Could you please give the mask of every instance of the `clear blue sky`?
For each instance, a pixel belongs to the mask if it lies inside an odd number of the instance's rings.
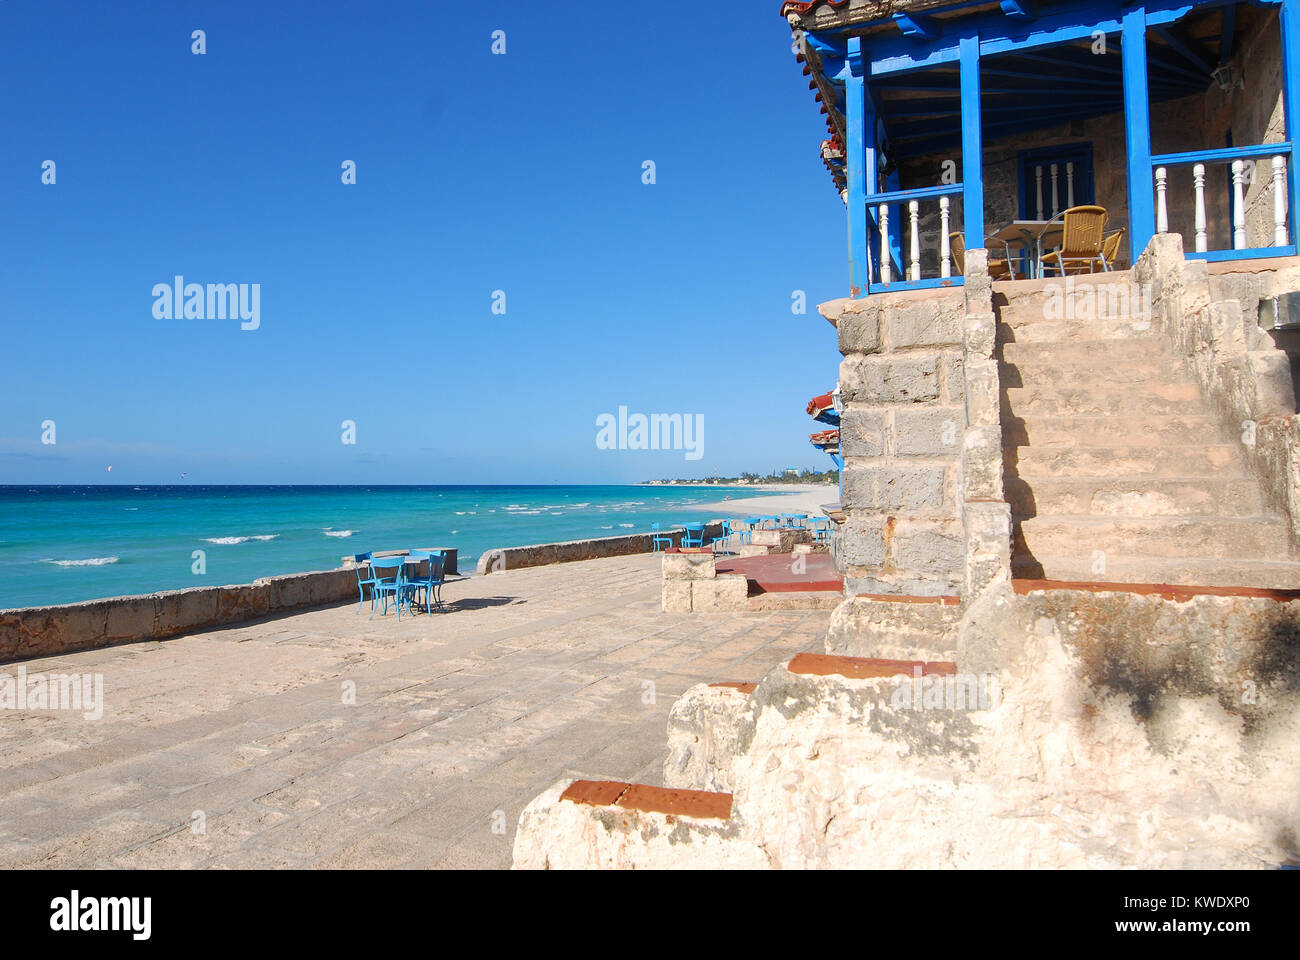
[[[805,401],[834,385],[839,359],[833,332],[814,305],[847,292],[844,211],[815,152],[826,131],[773,0],[687,6],[640,0],[572,5],[550,2],[76,2],[8,0],[0,5],[0,87],[5,91],[0,156],[0,483],[170,483],[184,470],[194,483],[404,483],[617,482],[799,465],[828,469],[829,459],[809,445]],[[622,405],[634,412],[703,414],[705,456],[596,449],[596,416]],[[260,329],[242,332],[236,320],[154,318],[152,287],[181,274],[191,283],[261,283]],[[807,291],[808,313],[791,314],[792,291]],[[357,422],[357,444],[341,443],[342,420]],[[206,30],[206,54],[191,54],[192,30]],[[341,184],[343,161],[356,161],[357,185]],[[505,290],[507,315],[492,315],[492,292]],[[56,422],[56,445],[41,444],[43,420]],[[41,184],[43,161],[56,161],[56,185]],[[495,29],[506,31],[506,55],[490,52]],[[642,161],[655,161],[657,183],[642,184]]]

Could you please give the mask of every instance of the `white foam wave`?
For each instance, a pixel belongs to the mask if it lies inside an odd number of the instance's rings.
[[[91,558],[76,560],[57,560],[48,558],[42,561],[65,567],[90,566],[100,566],[119,562],[120,557],[115,556],[110,557],[105,557]]]
[[[322,532],[328,537],[348,538],[361,531],[352,529],[342,530],[338,530],[326,529]]]

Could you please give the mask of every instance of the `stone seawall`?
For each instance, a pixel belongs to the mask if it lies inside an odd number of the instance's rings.
[[[356,573],[351,569],[300,573],[259,579],[249,584],[201,587],[142,595],[100,599],[69,604],[0,610],[0,663],[146,640],[160,640],[198,629],[250,620],[273,613],[353,600],[357,597]]]
[[[558,563],[652,552],[652,534],[644,533],[555,543],[499,548],[485,552],[478,560],[477,573],[481,575],[513,569]],[[706,525],[705,535],[708,540],[721,534],[721,523],[713,520]],[[665,530],[660,536],[671,537],[673,546],[680,546],[681,530]]]

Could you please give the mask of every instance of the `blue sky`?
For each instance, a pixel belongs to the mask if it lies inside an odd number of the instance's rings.
[[[847,292],[844,211],[815,152],[826,131],[773,0],[708,5],[711,21],[696,28],[682,7],[634,0],[576,8],[530,0],[461,5],[448,3],[80,2],[8,0],[0,6],[0,88],[6,90],[0,146],[0,378],[0,483],[170,483],[326,483],[619,482],[799,465],[827,469],[830,460],[808,445],[807,399],[833,386],[839,360],[834,333],[814,305]],[[596,418],[623,405],[633,412],[703,414],[705,455],[596,449]],[[244,332],[237,320],[155,318],[152,288],[179,275],[198,283],[260,283],[260,328]],[[792,314],[792,291],[807,291],[808,313]],[[492,55],[492,31],[505,30],[506,55]],[[193,29],[206,31],[206,54],[191,53]],[[343,161],[356,162],[356,185],[341,183]],[[342,443],[342,420],[356,422],[356,444]],[[41,184],[43,161],[55,161],[56,184]],[[506,315],[492,314],[494,290],[506,292]],[[56,444],[41,444],[44,420],[54,420]],[[654,161],[656,183],[642,184],[643,161]]]

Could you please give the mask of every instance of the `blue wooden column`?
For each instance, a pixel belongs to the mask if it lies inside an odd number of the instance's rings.
[[[982,166],[982,145],[979,62],[979,36],[960,37],[959,44],[961,119],[962,131],[963,232],[967,250],[984,247],[984,196]]]
[[[1289,241],[1300,249],[1300,239],[1297,235],[1297,230],[1300,226],[1300,213],[1297,209],[1297,201],[1300,196],[1297,188],[1300,172],[1297,168],[1296,158],[1300,155],[1295,145],[1300,144],[1300,0],[1283,0],[1279,15],[1281,34],[1281,57],[1284,119],[1286,139],[1293,144],[1288,163],[1287,177],[1288,193],[1288,219]]]
[[[870,284],[870,267],[868,216],[865,199],[868,194],[876,192],[875,177],[876,170],[875,139],[876,118],[872,104],[867,95],[860,38],[854,37],[848,40],[846,92],[846,169],[848,196],[847,202],[851,295],[855,297],[867,296]]]
[[[1153,194],[1153,175],[1151,155],[1148,81],[1146,49],[1146,11],[1143,5],[1124,11],[1122,19],[1121,49],[1127,156],[1127,188],[1129,215],[1130,261],[1135,263],[1155,233],[1155,216]]]

